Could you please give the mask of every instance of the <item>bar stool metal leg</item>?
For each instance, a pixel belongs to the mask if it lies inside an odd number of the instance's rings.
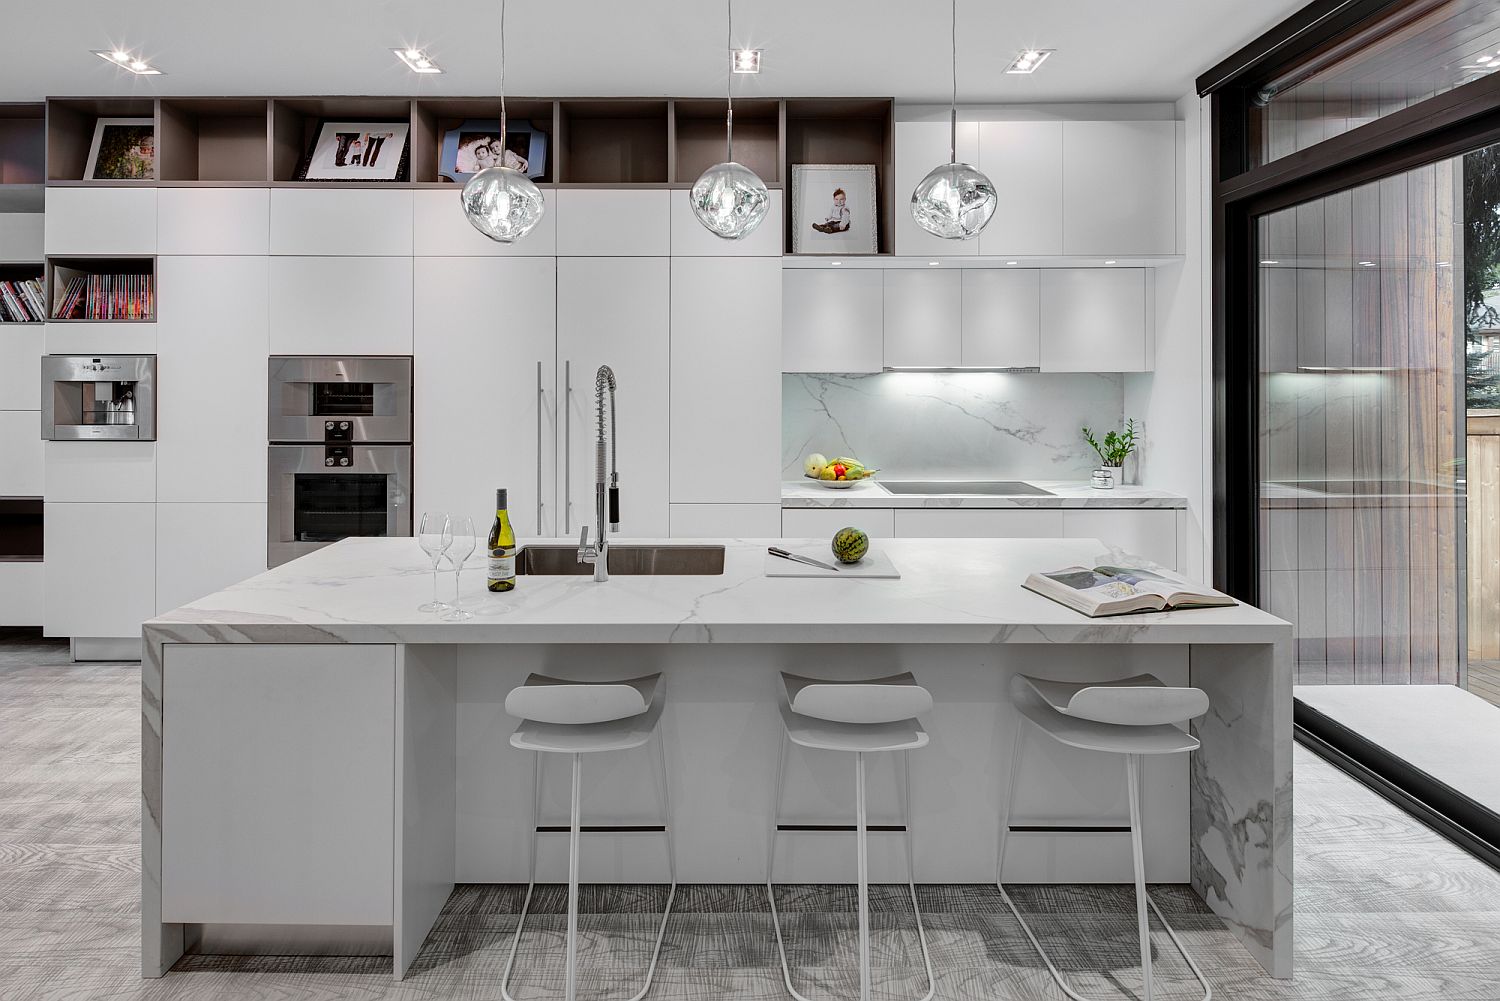
[[[1149,912],[1154,912],[1176,948],[1203,988],[1202,1001],[1212,1001],[1212,989],[1203,973],[1146,890],[1142,842],[1139,755],[1126,754],[1126,767],[1139,940],[1144,984],[1143,1001],[1153,1001],[1153,988]],[[1021,927],[1034,950],[1043,961],[1061,990],[1075,1001],[1092,1001],[1071,988],[1044,949],[1006,890],[1003,881],[1003,863],[1010,825],[1023,731],[1018,728],[1011,757],[1011,778],[1002,815],[996,881],[1002,899]]]

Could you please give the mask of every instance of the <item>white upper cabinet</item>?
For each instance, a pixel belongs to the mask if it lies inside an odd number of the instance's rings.
[[[517,535],[530,537],[554,535],[554,456],[556,400],[555,260],[548,258],[453,257],[415,259],[415,315],[413,335],[414,421],[414,511],[439,510],[473,517],[476,531],[487,533],[494,516],[494,490],[508,488],[509,511]]]
[[[996,213],[979,237],[977,253],[987,256],[1043,256],[1064,254],[1063,224],[1064,214],[1063,179],[1064,151],[1064,127],[1061,121],[1004,121],[978,124],[978,166],[990,179],[1000,197]]]
[[[157,497],[158,501],[266,503],[267,421],[263,402],[267,397],[268,314],[268,258],[249,256],[170,256],[158,261],[162,305],[158,321],[159,382],[167,391],[158,400]]]
[[[670,366],[671,440],[670,498],[673,503],[776,503],[780,502],[781,444],[780,399],[781,383],[780,338],[782,278],[781,261],[771,258],[673,258],[671,265],[671,362]]]
[[[671,191],[663,189],[635,190],[605,189],[566,189],[552,191],[548,207],[556,209],[556,251],[559,256],[668,256],[671,252]]]
[[[276,354],[410,354],[412,342],[413,259],[409,257],[272,257],[269,271],[270,353]],[[496,303],[494,323],[500,324],[500,299],[483,287],[474,289],[465,305],[472,315],[477,304]]]
[[[758,227],[750,234],[738,240],[727,240],[716,235],[703,226],[691,210],[688,190],[671,191],[671,255],[676,256],[760,256],[781,257],[783,248],[783,191],[774,189],[769,191],[769,207],[766,215]]]
[[[936,166],[950,162],[950,124],[946,117],[943,121],[895,122],[895,254],[903,256],[966,256],[981,253],[975,241],[950,241],[933,236],[920,228],[911,217],[910,206],[911,195],[919,182]],[[959,161],[977,165],[980,158],[980,128],[976,122],[959,122],[957,128],[957,154]]]
[[[269,253],[270,191],[265,188],[169,188],[158,189],[157,197],[158,254],[165,255],[265,255]]]
[[[600,365],[609,365],[618,381],[615,403],[618,425],[610,429],[621,481],[620,535],[643,537],[668,537],[669,398],[660,386],[671,365],[671,261],[667,258],[589,258],[560,258],[557,263],[557,354],[563,399],[561,464],[562,536],[575,538],[581,525],[595,526],[596,420],[595,376]]]
[[[1035,269],[970,269],[962,271],[962,366],[1034,368],[1040,364],[1040,272]]]
[[[1130,372],[1151,370],[1154,360],[1152,271],[1133,268],[1101,268],[1093,269],[1044,269],[1041,273],[1041,341],[1040,364],[1043,371],[1070,372]]]
[[[820,269],[790,269],[783,272],[782,325],[782,371],[787,372],[879,372],[883,364],[883,271],[876,269]]]
[[[413,230],[415,256],[554,256],[556,252],[556,190],[542,189],[546,208],[536,227],[522,239],[511,244],[502,244],[487,237],[474,228],[463,212],[460,199],[461,186],[455,185],[445,189],[415,190]]]
[[[956,269],[886,269],[884,276],[883,364],[887,366],[950,367],[962,365],[962,272]]]
[[[13,213],[0,213],[0,261],[40,261],[44,254],[44,214],[39,212]]]
[[[1063,254],[1072,255],[1171,255],[1177,253],[1177,123],[1172,121],[1120,122],[1068,122],[1064,123],[1062,164],[1064,220]]]
[[[157,253],[157,189],[153,187],[52,187],[47,190],[44,229],[45,250],[48,255],[149,255]]]
[[[411,256],[413,249],[413,190],[333,189],[331,184],[316,188],[295,188],[275,189],[270,192],[270,253],[274,255],[308,255],[342,257],[386,256]]]

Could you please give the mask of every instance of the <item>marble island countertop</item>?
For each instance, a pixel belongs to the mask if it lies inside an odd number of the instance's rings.
[[[1093,539],[877,540],[902,575],[900,580],[769,578],[764,575],[768,544],[826,557],[827,542],[819,540],[728,540],[722,576],[616,576],[601,584],[586,576],[521,576],[515,591],[493,595],[485,590],[482,551],[470,560],[462,579],[463,605],[475,614],[471,620],[449,623],[415,609],[433,595],[430,568],[413,539],[348,539],[146,622],[145,639],[151,642],[312,643],[1030,643],[1272,643],[1291,636],[1288,623],[1248,606],[1091,619],[1020,587],[1028,573],[1097,561],[1106,549]],[[440,586],[444,598],[452,591],[452,574],[444,574]],[[576,539],[535,541],[576,548]],[[698,544],[679,540],[659,540],[662,545]]]
[[[830,489],[805,479],[783,481],[781,495],[783,508],[1093,508],[1138,508],[1179,509],[1187,506],[1185,497],[1164,491],[1138,486],[1121,486],[1105,490],[1092,488],[1087,481],[1037,480],[1019,481],[1049,491],[1051,495],[991,496],[970,494],[896,495],[885,488],[876,478],[845,489]]]

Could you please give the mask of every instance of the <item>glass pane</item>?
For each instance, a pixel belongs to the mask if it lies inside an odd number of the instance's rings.
[[[358,383],[340,382],[336,383],[314,383],[312,389],[312,416],[374,416],[374,383]]]
[[[1461,237],[1465,163],[1455,158],[1262,217],[1259,221],[1261,402],[1261,578],[1263,606],[1295,624],[1298,684],[1458,684],[1465,659],[1465,460],[1464,363]]]
[[[1294,71],[1263,86],[1251,108],[1252,156],[1256,164],[1273,161],[1452,89],[1500,69],[1500,5],[1491,0],[1429,0],[1401,10],[1312,57]]]
[[[299,542],[328,542],[350,537],[385,537],[387,524],[387,478],[386,474],[332,473],[315,473],[294,475],[295,490],[294,537]]]

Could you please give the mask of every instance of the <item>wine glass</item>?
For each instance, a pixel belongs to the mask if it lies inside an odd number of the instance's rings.
[[[473,613],[460,607],[461,593],[461,573],[465,562],[475,549],[477,542],[472,519],[465,517],[450,519],[451,531],[451,544],[444,555],[454,569],[455,577],[454,600],[447,610],[441,614],[441,618],[448,621],[460,621],[472,618]]]
[[[421,517],[417,537],[420,546],[431,560],[433,577],[433,597],[431,601],[418,606],[417,610],[423,612],[439,612],[449,608],[447,604],[437,598],[438,580],[438,568],[444,552],[451,546],[453,539],[450,523],[446,514],[442,512],[426,512]]]

